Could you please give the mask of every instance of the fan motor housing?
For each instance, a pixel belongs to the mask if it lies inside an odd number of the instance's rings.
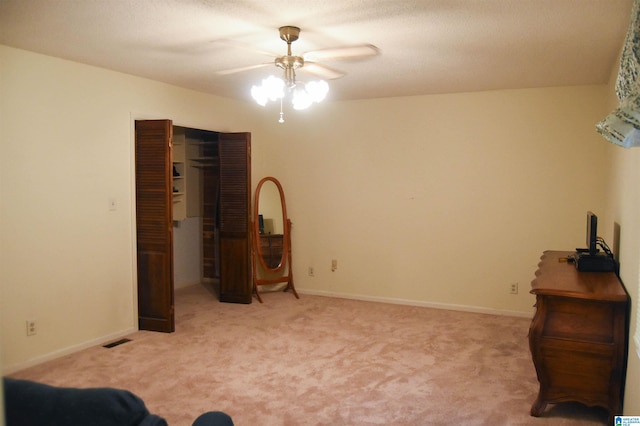
[[[288,55],[280,57],[275,59],[275,65],[283,69],[296,69],[300,68],[304,66],[304,59],[299,56],[293,56]]]

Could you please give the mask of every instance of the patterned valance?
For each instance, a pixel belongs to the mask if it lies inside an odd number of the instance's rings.
[[[596,130],[609,141],[626,148],[640,146],[640,82],[638,78],[640,67],[640,0],[634,0],[632,10],[631,19],[622,52],[620,67],[616,83],[616,93],[620,102],[619,106],[603,120],[596,125]]]

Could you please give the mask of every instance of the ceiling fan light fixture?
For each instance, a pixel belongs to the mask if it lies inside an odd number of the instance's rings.
[[[306,109],[314,103],[318,103],[324,100],[329,90],[328,82],[322,80],[305,83],[301,83],[291,86],[287,85],[283,80],[274,76],[270,76],[262,81],[261,85],[257,86],[252,86],[251,93],[252,97],[259,105],[264,106],[270,101],[282,100],[288,92],[291,94],[291,101],[294,109],[299,110]]]
[[[306,109],[314,103],[322,102],[327,96],[329,89],[326,79],[334,79],[342,77],[344,73],[312,61],[306,62],[307,56],[312,59],[325,58],[354,58],[378,55],[378,49],[372,45],[363,45],[320,50],[315,52],[308,52],[302,56],[292,55],[291,44],[299,38],[300,28],[293,26],[284,26],[279,28],[280,38],[287,43],[287,55],[276,57],[274,63],[276,67],[282,70],[283,74],[282,79],[271,76],[263,80],[260,86],[253,86],[251,90],[252,96],[258,104],[264,106],[270,101],[280,100],[281,107],[279,123],[284,122],[282,107],[284,96],[290,98],[293,108],[297,110]],[[307,82],[296,82],[296,70],[303,69],[325,80]]]
[[[287,43],[287,51],[286,55],[275,57],[273,64],[282,71],[283,75],[282,79],[271,76],[263,80],[260,86],[254,85],[251,90],[252,98],[263,107],[270,101],[280,100],[281,106],[279,123],[284,121],[282,108],[284,96],[290,97],[295,110],[305,109],[324,100],[329,90],[329,84],[324,80],[331,80],[343,77],[345,73],[316,62],[325,59],[357,59],[379,55],[379,49],[372,44],[365,44],[324,49],[304,53],[299,56],[292,53],[291,45],[299,38],[300,28],[296,26],[281,26],[279,30],[280,38]],[[299,68],[323,80],[306,83],[296,81],[296,72]],[[224,75],[248,70],[261,67],[269,64],[267,63],[217,72]]]

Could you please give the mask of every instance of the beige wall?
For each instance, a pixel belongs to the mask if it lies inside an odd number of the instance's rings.
[[[613,176],[611,189],[609,209],[613,222],[620,226],[620,247],[619,251],[620,267],[620,275],[631,297],[631,322],[625,402],[624,410],[626,414],[637,415],[640,411],[640,349],[633,341],[632,337],[636,332],[636,325],[638,312],[639,290],[640,244],[640,195],[636,184],[640,181],[640,152],[637,148],[628,150],[616,147],[610,147],[614,152],[612,163]]]
[[[0,299],[3,367],[7,372],[135,329],[135,277],[132,204],[132,118],[172,118],[176,124],[213,130],[252,132],[252,174],[254,185],[262,176],[273,175],[283,183],[293,227],[294,270],[297,288],[303,292],[530,316],[534,298],[527,292],[540,255],[544,249],[568,249],[584,245],[586,210],[598,213],[603,237],[611,242],[614,221],[622,222],[621,255],[638,257],[636,239],[626,232],[637,215],[637,203],[620,175],[633,168],[607,168],[609,161],[628,163],[636,151],[622,151],[604,142],[594,131],[594,124],[609,111],[610,86],[538,89],[325,103],[304,112],[287,112],[284,125],[277,124],[277,110],[205,95],[130,76],[0,46],[0,104],[2,156],[0,160]],[[39,324],[38,336],[25,337],[25,319],[36,318]],[[519,295],[507,294],[510,283],[519,283]],[[107,207],[111,198],[118,200],[115,213]],[[331,259],[338,259],[338,271],[330,272]],[[315,277],[306,276],[308,266],[315,267]],[[627,395],[637,402],[640,398],[636,390]],[[614,184],[608,185],[611,170]]]
[[[640,279],[639,271],[640,265],[640,212],[640,192],[636,184],[640,181],[640,149],[624,149],[610,144],[607,149],[611,152],[610,161],[606,166],[611,172],[611,177],[607,191],[607,213],[611,220],[619,229],[620,236],[617,250],[620,263],[620,276],[631,298],[630,338],[624,408],[625,415],[637,415],[640,411],[640,349],[637,344],[633,342],[633,336],[639,332],[637,328]],[[617,73],[617,67],[612,75],[608,91],[608,106],[607,113],[618,106],[614,86]]]
[[[573,249],[584,244],[587,209],[604,214],[606,173],[600,161],[609,154],[608,147],[594,131],[594,124],[604,113],[605,86],[592,86],[429,96],[324,104],[300,117],[290,114],[286,126],[278,127],[268,149],[274,171],[286,190],[292,224],[296,287],[309,292],[432,305],[474,308],[491,312],[530,314],[533,298],[527,291],[543,249]],[[520,291],[516,296],[507,293],[510,283],[519,283]],[[330,272],[331,259],[338,259],[338,271]],[[314,266],[315,278],[307,276],[307,266]],[[603,227],[611,226],[603,216]]]
[[[252,131],[246,112],[239,103],[101,69],[0,46],[1,71],[0,102],[2,156],[0,160],[1,196],[0,213],[1,335],[5,370],[24,366],[86,345],[99,343],[137,329],[134,249],[133,182],[133,118],[170,118],[177,124],[223,131]],[[39,331],[36,336],[26,337],[26,319],[37,319]],[[111,198],[117,201],[117,211],[108,210]]]

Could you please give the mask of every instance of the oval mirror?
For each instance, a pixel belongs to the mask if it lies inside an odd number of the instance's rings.
[[[265,177],[259,183],[256,189],[254,207],[254,234],[257,238],[257,247],[258,257],[263,268],[268,271],[277,272],[286,265],[286,257],[288,250],[287,223],[286,208],[283,190],[278,180],[272,177]]]

